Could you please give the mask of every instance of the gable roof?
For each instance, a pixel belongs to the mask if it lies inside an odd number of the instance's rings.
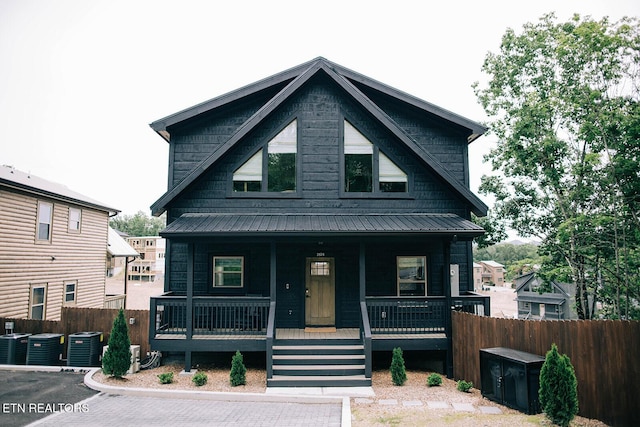
[[[44,196],[52,199],[75,204],[111,213],[119,213],[120,211],[108,206],[103,203],[76,192],[61,184],[50,181],[25,172],[20,171],[10,166],[0,166],[0,187],[7,187],[15,190],[32,194],[35,196]]]
[[[516,293],[522,291],[524,287],[530,284],[535,286],[539,286],[543,284],[542,279],[534,272],[530,272],[514,279],[514,283],[516,286]],[[569,293],[558,283],[553,280],[550,280],[549,283],[553,288],[558,289],[560,294],[564,295],[565,298],[570,298]],[[545,292],[545,293],[539,295],[553,295],[554,293]]]
[[[141,255],[125,241],[116,230],[109,226],[108,231],[108,245],[107,252],[113,257],[138,257]]]
[[[169,127],[234,101],[277,85],[283,85],[282,89],[241,125],[231,137],[189,172],[180,182],[167,192],[151,206],[152,213],[157,216],[166,210],[166,206],[269,115],[313,76],[322,71],[330,78],[421,159],[434,173],[445,181],[464,199],[471,205],[474,213],[480,216],[486,215],[487,206],[463,184],[450,174],[435,157],[425,150],[374,102],[359,89],[356,84],[363,85],[386,94],[468,130],[469,134],[468,142],[472,141],[487,131],[482,125],[414,97],[326,60],[321,57],[221,96],[153,122],[149,125],[166,140],[170,141]]]

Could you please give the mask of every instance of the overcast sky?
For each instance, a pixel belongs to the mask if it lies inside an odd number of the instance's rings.
[[[487,52],[498,52],[502,35],[508,27],[519,31],[524,23],[537,21],[543,14],[554,11],[560,20],[567,20],[575,13],[615,21],[624,16],[640,16],[640,3],[636,0],[538,0],[527,2],[489,0],[430,2],[425,1],[327,0],[320,2],[292,1],[98,0],[0,0],[0,163],[61,184],[129,214],[145,211],[167,190],[168,144],[148,127],[148,123],[320,56],[478,122],[486,119],[471,89],[472,82],[484,79],[480,67]],[[493,141],[485,135],[470,146],[472,190],[476,192],[480,176],[491,169],[481,159]]]

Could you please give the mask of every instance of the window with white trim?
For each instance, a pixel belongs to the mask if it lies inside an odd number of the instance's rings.
[[[38,201],[37,226],[36,237],[38,241],[50,241],[51,239],[52,224],[53,212],[53,204],[46,202]]]
[[[76,298],[77,286],[76,282],[65,282],[64,287],[64,301],[63,301],[65,305],[75,305],[76,301]]]
[[[32,285],[30,291],[30,297],[29,318],[37,320],[44,320],[46,313],[46,293],[47,285]]]
[[[427,296],[426,264],[426,256],[397,256],[397,282],[398,296]]]
[[[244,257],[240,256],[213,256],[213,288],[238,288],[243,287],[244,273]]]
[[[296,170],[297,146],[297,120],[294,120],[266,144],[266,147],[261,148],[249,159],[233,172],[233,192],[258,192],[262,191],[283,193],[296,191],[296,184],[297,174]]]
[[[69,207],[68,230],[71,232],[80,232],[81,222],[81,209],[77,208]]]

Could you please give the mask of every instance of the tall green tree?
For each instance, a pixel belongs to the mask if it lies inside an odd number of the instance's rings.
[[[158,218],[148,217],[143,211],[139,211],[134,215],[118,215],[111,219],[109,223],[111,227],[122,232],[126,233],[130,236],[157,236],[161,230],[165,227],[166,221],[164,215]]]
[[[488,53],[482,67],[489,80],[474,85],[477,97],[490,119],[489,128],[497,137],[497,145],[487,156],[498,175],[483,177],[480,192],[496,196],[495,216],[504,220],[523,237],[535,236],[542,241],[541,252],[547,260],[541,272],[549,278],[576,284],[576,308],[580,319],[594,318],[597,301],[604,305],[603,314],[609,317],[634,318],[640,296],[638,270],[640,242],[638,214],[640,206],[640,160],[638,142],[640,127],[640,29],[637,18],[624,18],[612,24],[606,17],[598,21],[577,15],[566,22],[557,22],[555,14],[547,14],[535,23],[527,23],[519,34],[508,28],[502,39],[499,53]]]
[[[568,356],[559,354],[556,344],[554,343],[546,355],[544,364],[542,366],[539,377],[540,385],[538,394],[541,407],[545,414],[554,424],[562,426],[568,426],[577,413],[579,408],[577,390],[577,381],[574,369]]]
[[[128,333],[128,327],[124,316],[124,312],[121,308],[114,320],[108,343],[108,348],[105,353],[102,362],[104,373],[120,379],[129,369],[131,362],[130,339]]]

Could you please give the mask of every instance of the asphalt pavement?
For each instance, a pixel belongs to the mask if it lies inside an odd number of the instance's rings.
[[[7,427],[32,426],[127,426],[131,425],[178,426],[201,426],[205,425],[229,427],[246,426],[314,426],[333,427],[350,425],[349,398],[332,398],[241,393],[221,393],[118,388],[99,384],[91,380],[91,374],[82,369],[49,368],[34,368],[46,370],[32,371],[23,366],[0,365],[0,426]]]
[[[4,427],[14,427],[23,426],[48,416],[56,411],[77,409],[76,404],[99,393],[89,388],[84,384],[84,373],[78,372],[49,372],[0,369],[0,425]]]

